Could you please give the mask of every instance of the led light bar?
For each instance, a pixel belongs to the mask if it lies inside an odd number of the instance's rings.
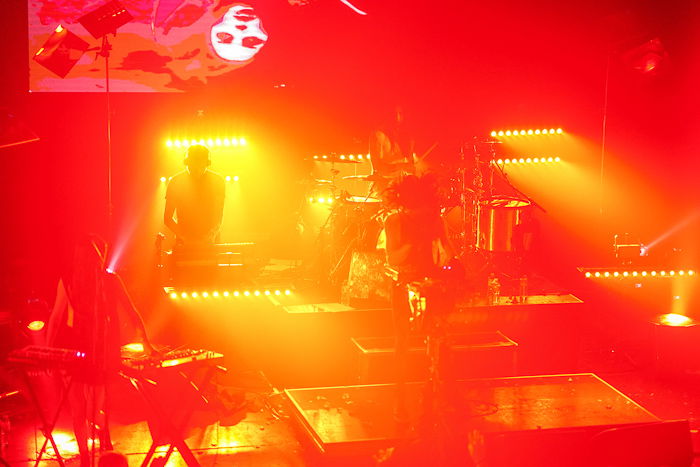
[[[491,161],[492,164],[500,165],[511,164],[515,165],[518,164],[539,164],[554,163],[561,162],[561,157],[524,157],[522,158],[501,158]]]
[[[333,204],[335,200],[332,196],[327,196],[329,197],[309,197],[307,201],[311,204]]]
[[[645,269],[639,268],[577,268],[586,278],[595,279],[606,279],[610,278],[619,279],[633,278],[637,279],[642,278],[661,278],[684,277],[694,277],[697,273],[692,269],[655,269],[649,268]]]
[[[544,129],[510,130],[495,130],[491,131],[490,136],[493,137],[500,137],[523,136],[533,136],[556,135],[560,135],[564,133],[563,128],[548,128],[550,129],[542,128]]]
[[[224,299],[267,297],[273,297],[290,296],[293,294],[292,289],[288,288],[241,289],[207,290],[196,290],[192,289],[184,290],[179,290],[172,287],[164,287],[163,289],[170,299],[175,300],[201,300]]]
[[[164,144],[169,148],[179,149],[180,148],[187,148],[193,145],[204,145],[210,147],[232,147],[245,146],[248,144],[246,139],[243,137],[216,137],[218,138],[194,139],[167,139]]]
[[[360,161],[372,159],[371,158],[370,154],[342,154],[338,155],[334,154],[325,154],[321,155],[315,155],[311,158],[314,160],[323,161]]]
[[[228,175],[224,177],[226,182],[235,181],[233,182],[237,182],[241,179],[240,178],[237,174],[233,176]],[[163,183],[167,182],[173,177],[167,177],[163,176],[158,180]]]

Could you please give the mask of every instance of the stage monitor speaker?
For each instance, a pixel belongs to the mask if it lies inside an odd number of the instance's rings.
[[[588,447],[591,457],[589,465],[593,467],[601,466],[612,467],[691,467],[694,460],[692,440],[688,420],[673,420],[627,427],[618,427],[605,430],[592,437]]]

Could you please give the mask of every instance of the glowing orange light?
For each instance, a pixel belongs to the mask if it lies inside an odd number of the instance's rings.
[[[525,161],[525,159],[523,158],[521,158],[517,161],[520,163],[524,163]]]
[[[255,296],[260,296],[261,294],[262,293],[258,290],[255,290],[254,293]]]
[[[676,271],[672,270],[670,272],[669,270],[669,275],[671,276],[675,276],[675,272]]]
[[[605,276],[603,277],[610,277],[610,272],[606,271],[605,271],[603,275]]]
[[[348,156],[350,160],[354,160],[355,158],[356,157],[352,154],[351,154]]]
[[[505,131],[502,130],[498,131],[498,136],[504,136],[504,132]]]
[[[532,159],[530,158],[526,158],[525,162],[527,163],[531,163],[532,161]]]
[[[55,28],[55,32],[59,33],[63,31],[65,29],[61,26],[63,25],[59,25]]]
[[[240,296],[240,292],[237,290],[235,290],[233,295],[236,297],[239,297]]]
[[[341,155],[338,157],[342,160],[345,160],[346,158],[346,156],[345,155]]]
[[[198,144],[203,146],[205,145],[205,141],[204,139],[200,139],[198,143]]]
[[[617,277],[621,274],[617,271],[615,271],[613,274],[614,277]]]
[[[291,290],[288,289],[284,291],[284,294],[288,296],[291,295]]]
[[[218,291],[214,291],[212,294],[213,297],[218,298],[220,295]]]
[[[491,137],[495,137],[497,136],[497,132],[494,130],[495,131],[491,131],[490,134]]]
[[[144,352],[144,347],[142,343],[136,342],[132,342],[134,343],[129,343],[122,346],[122,350],[123,349],[130,352],[139,353]]]
[[[178,298],[178,294],[175,292],[171,292],[169,295],[171,299],[176,299]]]
[[[585,277],[590,278],[592,276],[591,272],[586,272],[585,275]]]
[[[202,297],[204,298],[208,298],[209,297],[209,293],[205,291],[205,292],[202,293]]]
[[[556,162],[560,162],[561,161],[560,157],[555,157],[554,161]]]
[[[519,131],[518,130],[514,130],[512,134],[515,136],[518,136],[519,135]]]
[[[28,329],[35,332],[40,331],[44,328],[45,324],[46,323],[42,320],[36,320],[29,322],[27,325],[27,329]]]
[[[680,314],[672,313],[662,315],[657,318],[657,322],[662,325],[678,327],[681,327],[694,325],[694,321],[689,317]]]
[[[264,294],[267,296],[270,296],[271,294],[272,293],[268,290],[265,290]]]
[[[227,181],[231,181],[231,176],[226,176],[225,179]]]
[[[554,158],[550,157],[546,160],[549,162],[553,162],[554,160]]]
[[[224,138],[223,143],[224,146],[230,146],[231,144],[231,140],[230,142],[229,138]]]
[[[533,133],[534,133],[532,129],[529,129],[527,132],[528,135],[533,135]]]
[[[161,177],[160,180],[162,182],[166,182],[167,180],[167,178],[165,177]]]
[[[555,130],[554,129],[550,129],[549,132],[549,134],[555,134]]]
[[[208,141],[207,142],[208,146],[212,147],[214,144],[214,140],[210,138],[206,140]]]
[[[505,158],[504,163],[507,164],[511,163],[511,160],[510,159],[506,159]]]
[[[216,138],[215,142],[216,146],[220,146],[222,145],[222,141],[221,138]]]
[[[629,272],[627,271],[625,271],[622,273],[623,277],[627,277],[629,276]]]
[[[247,145],[247,140],[245,138],[241,137],[240,136],[239,141],[240,145],[244,146]]]
[[[496,161],[498,165],[499,165],[503,164],[503,160],[501,159],[499,159]]]
[[[513,133],[509,130],[508,129],[505,133],[506,136],[511,136],[512,134]]]
[[[655,271],[651,271],[650,275],[653,277],[655,277],[657,274],[657,272]]]
[[[244,291],[243,295],[247,297],[251,295],[250,291],[246,290],[247,291]]]
[[[173,144],[172,140],[168,139],[167,141],[166,139],[166,146],[168,147],[172,147],[173,145]]]
[[[363,159],[363,155],[362,154],[358,154],[357,157],[358,160],[362,160]]]
[[[662,276],[665,276],[666,275],[666,271],[662,270],[659,274]]]
[[[181,141],[179,140],[175,140],[174,143],[173,143],[176,148],[180,148],[182,145]]]
[[[200,295],[196,292],[192,292],[191,295],[192,298],[198,298],[199,296]]]
[[[230,296],[230,292],[228,291],[224,291],[223,294],[224,297],[228,297]]]
[[[540,159],[538,158],[534,158],[533,161],[533,163],[539,163],[540,161]]]
[[[637,277],[639,273],[637,271],[633,271],[632,274],[633,277]]]
[[[280,296],[281,295],[281,291],[279,290],[275,290],[274,293],[276,296]]]
[[[37,55],[37,56],[43,53],[45,49],[43,47],[41,48],[37,51],[35,55]]]
[[[188,294],[186,292],[182,292],[181,294],[181,298],[186,299],[184,298],[188,298]]]
[[[535,135],[540,135],[541,133],[542,132],[538,129],[537,129],[534,131]]]
[[[642,271],[641,274],[644,278],[645,277],[647,276],[647,271]]]
[[[594,277],[601,277],[601,273],[597,271],[594,275],[596,276]]]
[[[689,270],[688,273],[689,276],[692,276],[696,273],[692,270]]]
[[[563,129],[561,128],[557,128],[556,131],[557,134],[563,134]]]

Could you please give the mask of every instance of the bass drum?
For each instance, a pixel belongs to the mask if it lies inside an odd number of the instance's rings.
[[[522,250],[521,226],[531,206],[529,201],[513,197],[496,196],[479,203],[479,210],[477,232],[478,247],[483,250],[494,252],[507,252],[518,251]]]

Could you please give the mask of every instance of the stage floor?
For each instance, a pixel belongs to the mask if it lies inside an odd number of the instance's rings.
[[[396,386],[387,384],[377,385],[288,389],[282,392],[271,389],[261,374],[233,375],[217,383],[221,392],[228,392],[234,402],[225,411],[205,410],[195,412],[185,441],[202,466],[234,465],[255,466],[374,465],[384,456],[386,465],[406,465],[396,452],[391,459],[391,447],[414,446],[425,428],[421,426],[423,383],[407,384],[408,424],[396,422],[395,411]],[[580,443],[582,433],[589,434],[607,427],[652,423],[660,419],[690,418],[691,428],[697,428],[696,411],[700,405],[700,397],[691,397],[692,386],[633,378],[625,378],[628,391],[634,386],[638,396],[633,399],[595,374],[574,374],[459,381],[447,395],[448,405],[442,412],[453,436],[463,437],[466,446],[474,442],[474,432],[481,435],[482,452],[512,453],[528,448],[526,459],[545,465],[563,465],[542,463],[537,457],[545,448],[559,455],[566,455]],[[137,396],[125,390],[115,402],[112,429],[115,450],[127,455],[130,466],[141,465],[151,443],[148,423],[143,419],[144,409]],[[14,416],[6,458],[12,466],[32,466],[37,444],[42,439],[29,409]],[[54,433],[62,453],[68,459],[67,466],[80,465],[68,415],[64,413]],[[176,451],[166,465],[172,466],[186,465]],[[164,456],[166,447],[158,448],[156,458]],[[40,465],[59,465],[53,460],[45,460]],[[530,461],[508,465],[536,465]],[[652,414],[644,400],[654,407]],[[623,382],[619,375],[613,378]]]

